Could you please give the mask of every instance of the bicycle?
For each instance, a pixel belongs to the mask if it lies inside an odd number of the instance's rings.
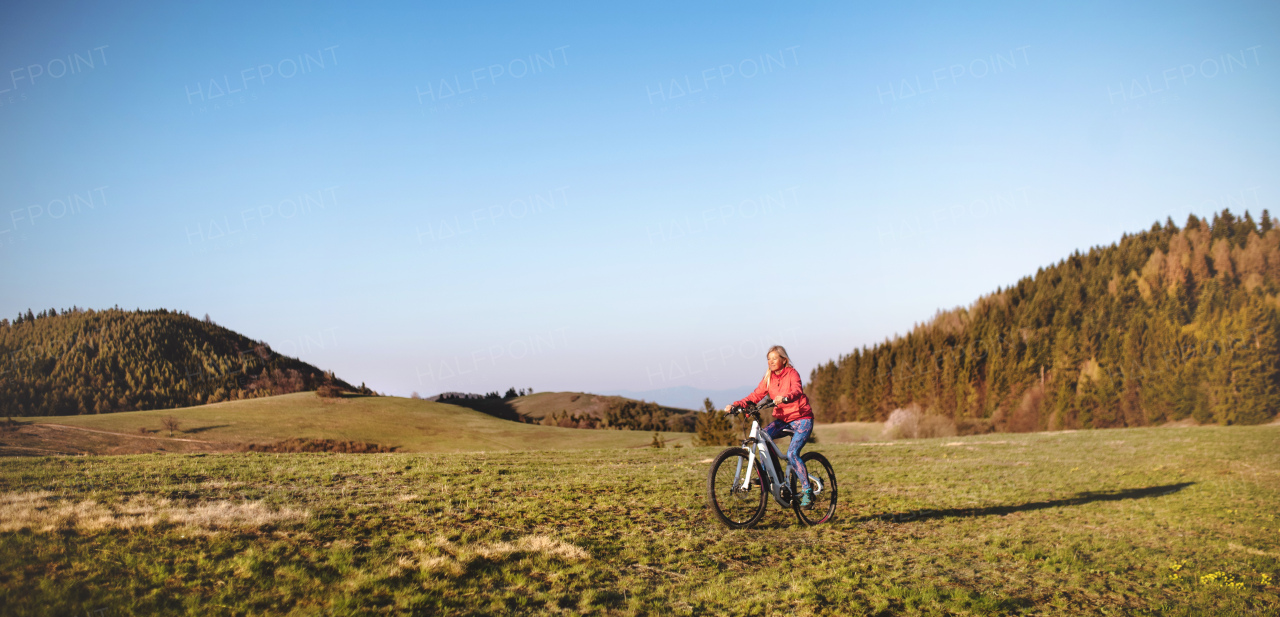
[[[749,434],[740,446],[727,448],[712,463],[708,478],[707,495],[708,506],[719,520],[731,529],[751,528],[758,523],[766,512],[769,494],[783,508],[791,507],[803,525],[812,526],[828,522],[836,510],[838,490],[835,474],[830,464],[822,454],[810,451],[801,456],[813,493],[813,503],[807,507],[801,506],[797,489],[800,484],[786,458],[766,433],[760,430],[760,412],[775,406],[775,402],[767,399],[749,408],[732,410],[729,415],[740,414],[753,420]],[[788,427],[779,436],[795,436]],[[810,517],[811,512],[821,516]]]

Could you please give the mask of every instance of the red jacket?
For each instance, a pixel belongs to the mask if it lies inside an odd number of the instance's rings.
[[[813,416],[809,402],[803,391],[800,375],[793,367],[788,366],[775,373],[768,371],[755,390],[745,398],[734,404],[738,406],[745,406],[748,402],[754,404],[762,400],[767,394],[774,402],[784,397],[791,397],[791,402],[777,406],[773,413],[773,418],[789,422],[804,419],[812,419]]]

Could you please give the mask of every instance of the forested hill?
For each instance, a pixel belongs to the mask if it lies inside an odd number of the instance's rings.
[[[1265,210],[1257,222],[1247,213],[1240,219],[1225,210],[1210,222],[1191,216],[1182,230],[1170,220],[1143,233],[1124,236],[1119,243],[1078,253],[975,302],[972,306],[939,313],[907,335],[839,358],[812,371],[808,390],[820,421],[883,420],[894,409],[918,404],[924,413],[951,417],[962,430],[1028,430],[1141,426],[1191,417],[1202,423],[1253,424],[1269,421],[1280,408],[1278,314],[1280,286],[1280,233]]]
[[[169,408],[315,389],[329,379],[341,389],[351,387],[311,365],[273,352],[268,346],[210,322],[195,319],[186,314],[164,310],[131,312],[117,309],[96,311],[74,308],[60,313],[52,309],[35,314],[29,311],[14,321],[0,320],[0,416],[66,415]]]

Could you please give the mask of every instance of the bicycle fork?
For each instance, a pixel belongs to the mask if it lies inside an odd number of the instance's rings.
[[[755,447],[749,449],[749,455],[747,463],[747,473],[743,475],[743,482],[741,489],[745,491],[750,489],[751,470],[754,469],[755,461]],[[739,456],[738,461],[738,473],[741,473],[743,461]]]
[[[769,446],[758,438],[753,430],[752,436],[748,440],[751,444],[747,461],[747,470],[743,478],[741,490],[745,491],[749,490],[753,470],[757,464],[757,452],[761,452],[761,467],[764,468],[763,459],[769,458],[766,450]],[[783,503],[780,493],[781,488],[788,485],[791,470],[789,466],[784,472],[784,478],[775,478],[775,469],[763,469],[761,481],[764,482],[763,475],[767,475],[772,486],[770,492],[779,503]],[[737,473],[741,475],[743,462],[739,457]],[[735,475],[735,483],[739,476]]]

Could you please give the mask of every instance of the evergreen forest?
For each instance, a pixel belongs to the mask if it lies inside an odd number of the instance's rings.
[[[187,314],[162,309],[152,311],[92,310],[75,307],[60,312],[55,309],[21,314],[14,321],[0,320],[0,414],[8,416],[69,415],[172,408],[311,390],[327,385],[332,389],[372,391],[355,388],[305,362],[276,353],[267,346],[205,319],[200,321]]]
[[[903,336],[852,352],[813,370],[807,390],[819,421],[884,421],[895,409],[918,409],[922,414],[949,417],[963,433],[1147,426],[1182,420],[1226,425],[1266,423],[1280,410],[1280,230],[1265,210],[1257,221],[1247,211],[1241,218],[1225,210],[1207,221],[1191,215],[1181,229],[1171,220],[1107,246],[1076,254],[979,299],[969,307],[940,312]]]

